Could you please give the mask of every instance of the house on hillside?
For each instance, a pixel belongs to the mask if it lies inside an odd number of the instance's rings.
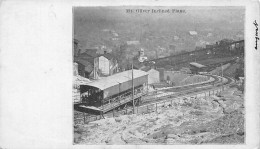
[[[75,63],[77,63],[78,75],[82,76],[83,77],[89,78],[89,76],[93,70],[93,63],[92,63],[89,61],[85,59],[76,58],[75,60],[74,58]]]
[[[94,65],[94,58],[97,56],[96,51],[98,50],[94,49],[85,49],[87,50],[83,53],[79,53],[78,55],[74,55],[74,62],[77,63],[78,67],[77,66],[78,74],[83,77],[89,78],[92,71],[93,71]]]
[[[104,50],[104,54],[97,54],[97,49],[88,49],[83,53],[82,53],[78,56],[74,58],[74,60],[77,64],[78,62],[78,71],[81,76],[89,78],[90,77],[94,77],[92,78],[97,79],[99,74],[100,77],[101,76],[106,76],[111,75],[117,72],[118,72],[118,64],[116,58],[115,58],[110,54],[105,51]]]
[[[160,81],[160,75],[159,71],[154,69],[150,67],[147,67],[140,69],[148,73],[148,84],[150,84],[159,83]]]
[[[96,54],[97,50],[98,49],[86,49],[86,51],[82,53],[78,54],[80,55],[74,56],[75,61],[76,60],[81,59],[85,60],[89,62],[93,65],[94,65],[94,58],[98,56],[97,52]]]
[[[101,74],[100,75],[108,76],[118,72],[118,64],[116,58],[114,58],[110,53],[107,53],[99,55],[94,58],[94,71],[99,71],[97,72]]]

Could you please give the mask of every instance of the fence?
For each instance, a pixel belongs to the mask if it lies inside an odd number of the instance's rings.
[[[120,115],[127,115],[135,113],[136,114],[145,114],[153,112],[157,112],[163,108],[168,107],[174,107],[180,103],[183,103],[184,105],[184,101],[183,99],[204,97],[211,96],[218,94],[222,91],[223,91],[229,88],[230,85],[226,85],[217,88],[191,94],[186,96],[178,97],[173,98],[173,96],[168,96],[168,98],[158,102],[140,106],[135,107],[134,111],[133,108],[134,107],[124,109],[119,111],[113,110],[113,112],[105,114],[104,117],[112,117],[116,117]],[[74,121],[75,124],[82,123],[86,123],[102,119],[103,117],[104,116],[98,115],[92,115],[90,116],[85,113],[80,113],[82,114],[81,118],[75,118]]]
[[[80,124],[85,123],[83,124],[90,122],[102,119],[103,117],[100,115],[92,115],[90,116],[83,112],[79,114],[81,115],[76,117],[78,118],[74,118],[74,123],[76,124]]]

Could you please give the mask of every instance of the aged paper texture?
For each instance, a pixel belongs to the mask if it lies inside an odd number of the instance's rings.
[[[237,1],[233,0],[213,1],[177,1],[161,0],[123,1],[102,0],[94,1],[90,0],[84,1],[12,1],[1,1],[0,18],[0,128],[0,148],[134,148],[259,148],[259,88],[260,64],[259,27],[259,1]]]

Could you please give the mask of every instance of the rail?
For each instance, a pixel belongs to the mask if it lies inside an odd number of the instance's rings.
[[[101,108],[104,113],[113,109],[116,107],[117,107],[128,102],[132,100],[132,95],[125,97],[116,102],[115,102],[108,104],[102,106],[104,107],[99,107],[100,110]],[[144,95],[144,93],[136,93],[138,94],[134,95],[134,99],[138,98]]]
[[[218,87],[220,86],[213,88],[215,89],[211,89],[204,91],[192,93],[188,95],[186,95],[179,97],[174,97],[170,96],[167,98],[163,100],[157,102],[146,104],[147,105],[137,106],[135,109],[135,111],[133,111],[133,108],[128,108],[111,113],[109,113],[105,114],[105,117],[115,117],[115,116],[131,114],[136,113],[137,115],[140,114],[144,114],[154,112],[158,112],[161,108],[174,107],[173,105],[175,105],[179,103],[185,99],[189,98],[208,97],[218,94],[222,91],[229,88],[232,85],[234,85],[235,81],[229,77],[229,82],[225,82],[229,84],[225,84],[225,85]],[[89,116],[84,113],[83,112],[81,118],[76,118],[74,122],[75,124],[82,123],[87,123],[98,120],[102,119],[102,117],[101,115],[93,116]],[[130,101],[132,99],[131,97]]]

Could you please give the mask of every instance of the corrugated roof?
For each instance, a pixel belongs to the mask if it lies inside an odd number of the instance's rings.
[[[190,65],[192,65],[196,67],[200,68],[207,67],[203,65],[195,62],[191,62]]]
[[[128,71],[121,72],[113,75],[111,76],[106,77],[96,81],[92,82],[86,85],[98,88],[102,90],[103,90],[110,87],[114,86],[120,83],[122,83],[128,81],[132,79],[132,70],[128,70]],[[138,78],[149,74],[145,72],[140,70],[135,70],[134,68],[133,72],[134,71],[133,76],[134,80],[136,78]]]

